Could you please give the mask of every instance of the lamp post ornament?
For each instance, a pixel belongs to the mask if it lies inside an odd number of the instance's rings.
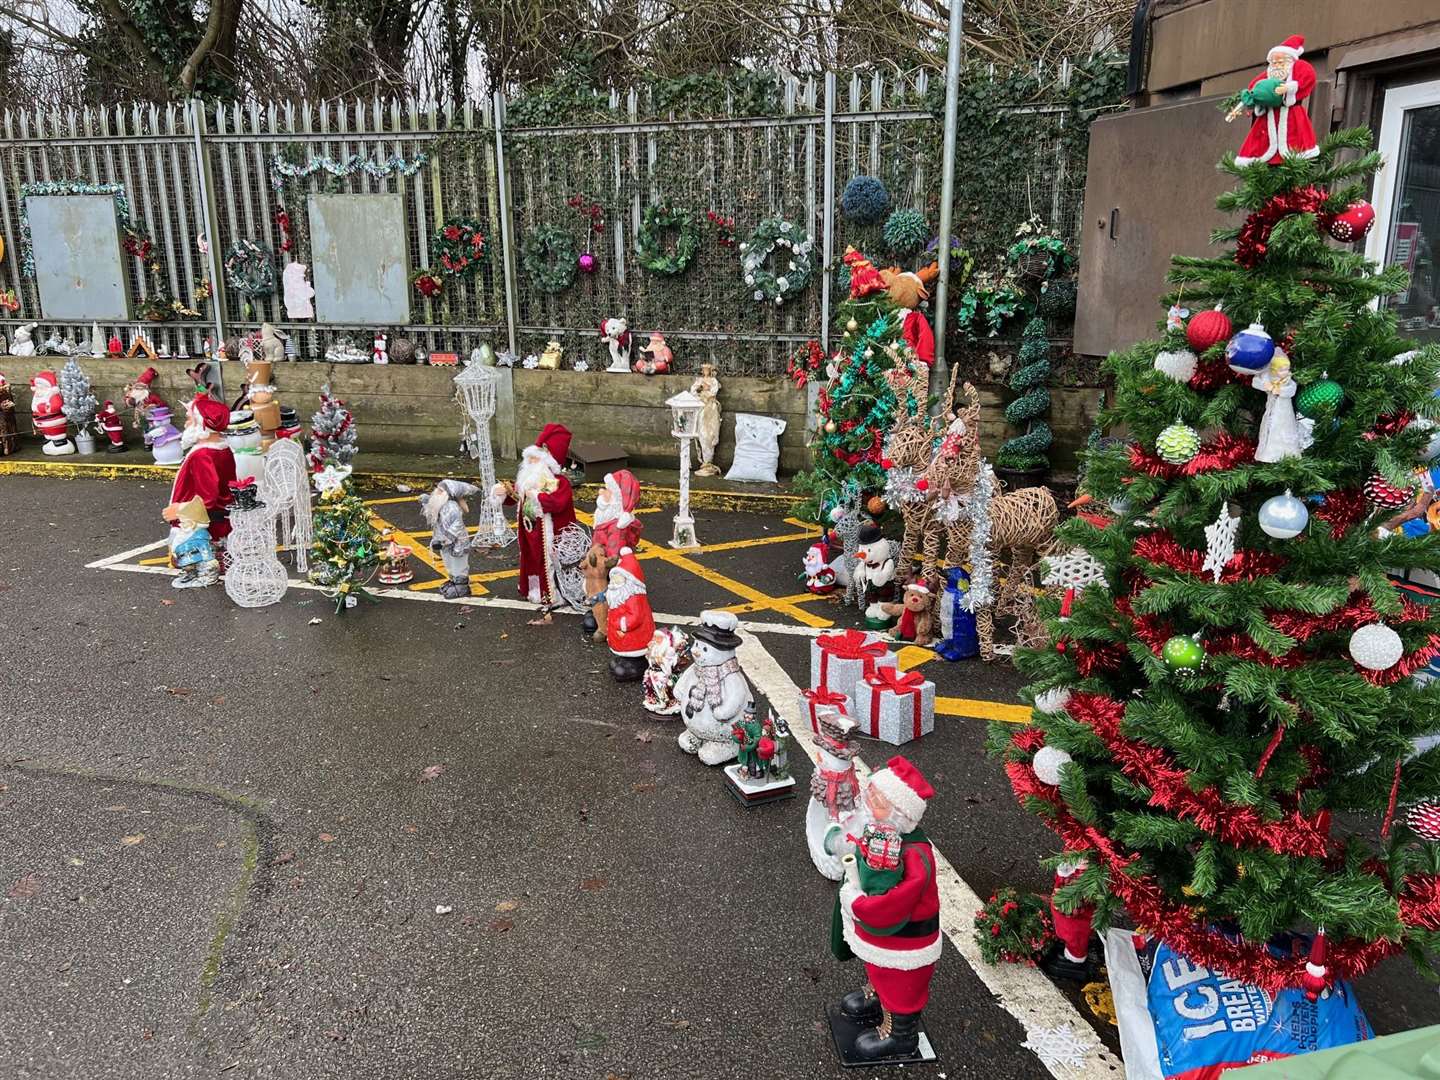
[[[705,404],[701,398],[688,389],[668,399],[666,403],[672,411],[674,426],[672,433],[680,442],[679,505],[673,521],[673,531],[670,546],[674,548],[691,548],[699,546],[694,520],[689,507],[690,481],[691,443],[699,437],[699,419]]]

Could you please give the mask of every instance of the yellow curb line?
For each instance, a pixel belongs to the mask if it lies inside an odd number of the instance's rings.
[[[976,699],[937,696],[935,710],[937,715],[954,716],[1018,724],[1028,723],[1031,718],[1031,709],[1027,706]]]

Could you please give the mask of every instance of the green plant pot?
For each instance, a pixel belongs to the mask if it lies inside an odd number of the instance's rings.
[[[1003,485],[1005,490],[1012,491],[1027,487],[1043,486],[1049,471],[1048,464],[1026,469],[1015,469],[996,466],[994,470],[996,477]]]

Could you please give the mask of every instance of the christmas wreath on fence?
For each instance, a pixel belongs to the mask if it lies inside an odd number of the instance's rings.
[[[274,293],[275,286],[274,258],[269,250],[249,240],[239,240],[232,244],[226,252],[223,265],[227,287],[243,295],[260,296]]]
[[[813,242],[805,230],[794,223],[778,218],[763,219],[746,241],[740,244],[741,264],[744,282],[755,300],[772,302],[779,305],[799,294],[808,285],[812,272],[811,254]],[[777,271],[768,268],[769,259],[778,251],[784,267]]]
[[[431,260],[442,273],[461,278],[472,277],[479,269],[488,254],[488,242],[481,229],[481,222],[469,217],[458,216],[447,219],[431,239]]]
[[[558,225],[541,225],[526,237],[521,250],[522,268],[545,293],[558,293],[572,286],[576,276],[577,252],[568,232]]]
[[[666,206],[649,205],[644,211],[635,249],[635,261],[648,272],[665,276],[674,276],[682,273],[689,267],[699,246],[699,231],[695,218],[688,210]],[[678,231],[673,252],[667,254],[664,247],[665,234],[673,229]]]

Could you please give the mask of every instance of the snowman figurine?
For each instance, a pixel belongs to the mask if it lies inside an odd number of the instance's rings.
[[[734,760],[739,750],[731,735],[733,726],[741,720],[746,709],[753,707],[753,695],[735,654],[742,641],[736,632],[738,621],[735,613],[708,610],[701,613],[701,625],[694,631],[691,649],[692,663],[680,676],[674,688],[674,696],[680,703],[680,715],[686,729],[676,740],[684,752],[697,755],[706,765],[719,765]]]
[[[816,767],[811,777],[811,797],[806,814],[806,841],[813,863],[823,876],[838,881],[844,876],[843,856],[851,847],[846,841],[847,834],[860,835],[865,815],[859,799],[860,786],[854,763],[857,751],[853,743],[856,722],[836,706],[816,705],[817,743]]]

